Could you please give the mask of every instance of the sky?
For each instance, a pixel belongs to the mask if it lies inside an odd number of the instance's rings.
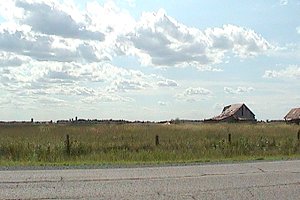
[[[258,120],[275,119],[282,119],[291,108],[300,106],[300,0],[261,0],[243,1],[215,0],[207,1],[201,0],[171,1],[144,0],[7,0],[0,2],[0,120],[53,120],[74,118],[101,119],[147,120],[154,121],[176,119],[207,119],[219,114],[224,106],[236,103],[244,103],[255,113]]]

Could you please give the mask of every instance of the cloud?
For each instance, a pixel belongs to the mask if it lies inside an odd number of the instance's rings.
[[[84,40],[93,40],[102,41],[105,37],[103,33],[96,31],[95,32],[87,29],[87,22],[92,20],[88,18],[83,22],[77,22],[73,19],[71,14],[63,10],[60,5],[52,1],[50,5],[45,1],[38,1],[30,2],[26,0],[17,0],[15,6],[24,10],[24,15],[20,22],[27,25],[31,26],[33,31],[48,35],[53,35],[60,36],[66,38],[72,38]]]
[[[191,88],[187,88],[183,93],[179,94],[176,95],[177,99],[182,100],[194,102],[192,101],[205,100],[207,99],[207,98],[212,96],[213,93],[209,90],[204,88],[198,87],[199,88],[195,88],[189,87]]]
[[[57,106],[66,106],[69,104],[66,101],[61,99],[49,96],[41,96],[37,98],[32,102],[37,103],[43,105],[50,106],[48,105]]]
[[[105,57],[100,58],[101,52],[97,51],[96,47],[92,44],[86,42],[71,46],[67,46],[67,42],[59,47],[54,47],[55,38],[50,36],[35,35],[23,29],[22,27],[18,29],[11,29],[6,27],[0,26],[0,51],[26,56],[30,57],[32,59],[46,61],[51,61],[70,62],[74,61],[81,62],[94,62],[99,61]],[[65,42],[62,39],[61,42]]]
[[[296,28],[297,33],[300,34],[300,26]]]
[[[98,30],[102,30],[102,32],[106,33],[105,39],[115,39],[116,35],[122,35],[127,33],[131,31],[134,27],[136,23],[135,20],[127,10],[124,10],[116,6],[116,4],[112,1],[108,1],[101,5],[96,1],[89,1],[91,2],[87,2],[85,14],[91,21],[90,23],[93,29]]]
[[[1,104],[4,108],[8,109],[6,108],[12,107],[19,110],[24,109],[30,108],[31,109],[37,109],[38,107],[43,108],[59,107],[64,107],[64,108],[73,106],[69,103],[69,102],[59,97],[54,97],[50,95],[45,94],[38,96],[40,95],[27,94],[29,95],[19,94],[11,94],[4,96],[6,97],[2,99]]]
[[[11,100],[5,99],[3,100],[1,100],[0,103],[0,108],[4,109],[8,107],[8,106],[12,104]]]
[[[113,82],[113,87],[109,89],[113,91],[121,91],[123,92],[131,90],[140,90],[145,89],[150,87],[151,86],[147,83],[143,81],[135,80],[121,79]]]
[[[288,0],[280,0],[279,4],[280,2],[280,5],[284,6],[288,4]]]
[[[0,50],[0,67],[12,67],[19,66],[28,61],[28,58],[27,58],[23,56],[19,56],[12,53],[2,52]]]
[[[111,94],[109,99],[117,100],[121,100],[128,97],[114,96],[119,92],[128,92],[138,90],[154,89],[158,87],[157,82],[171,83],[176,82],[154,74],[145,74],[137,70],[129,70],[114,66],[108,63],[95,63],[89,64],[67,63],[31,60],[27,63],[20,66],[11,68],[7,67],[0,68],[0,86],[2,86],[4,91],[6,91],[23,96],[38,95],[36,96],[49,95],[76,96],[79,98],[86,96],[105,99],[106,98],[105,93]]]
[[[278,70],[279,71],[273,70],[269,70],[265,71],[264,75],[262,76],[265,78],[278,78],[289,79],[287,78],[296,79],[300,79],[300,66],[296,65],[290,65],[290,66],[284,69]]]
[[[162,101],[158,101],[157,103],[161,106],[167,106],[167,103]]]
[[[11,0],[8,0],[4,1],[0,1],[0,16],[2,16],[5,20],[10,21],[12,21],[17,18],[21,18],[22,17],[24,13],[23,13],[22,9],[20,9],[16,8],[15,3],[15,1]]]
[[[127,97],[123,97],[116,94],[102,93],[101,93],[96,96],[88,97],[87,97],[81,100],[82,103],[89,104],[94,104],[106,102],[106,103],[111,102],[134,102],[134,99]]]
[[[176,82],[176,81],[164,78],[164,77],[153,74],[147,75],[139,71],[133,70],[121,70],[119,73],[120,76],[116,76],[112,82],[110,87],[108,87],[108,90],[111,90],[117,92],[127,92],[131,90],[140,90],[151,89],[162,87],[175,87],[179,85]]]
[[[254,91],[254,88],[252,87],[237,87],[236,89],[229,87],[224,87],[224,92],[228,94],[239,94],[248,93]]]
[[[214,66],[233,56],[245,58],[263,54],[274,47],[267,40],[253,30],[235,25],[230,25],[202,30],[184,25],[168,15],[162,9],[155,13],[145,13],[137,20],[127,11],[117,7],[114,1],[108,1],[102,5],[96,1],[87,2],[85,8],[81,9],[72,1],[48,0],[8,0],[0,2],[0,14],[4,20],[0,25],[0,87],[6,96],[4,101],[22,106],[25,100],[26,104],[55,105],[73,105],[74,101],[80,104],[96,104],[100,102],[133,102],[132,97],[159,89],[163,91],[170,88],[179,87],[178,81],[161,76],[141,71],[114,66],[112,61],[117,57],[132,56],[140,60],[142,64],[159,67],[195,67],[201,71],[221,71]],[[176,96],[177,99],[187,101],[198,101],[210,98],[213,94],[209,89],[197,88],[188,88]],[[163,105],[162,100],[159,104]]]
[[[18,109],[21,109],[22,108],[30,102],[31,101],[24,101],[24,98],[23,101],[17,96],[12,94],[8,94],[10,95],[6,95],[5,98],[1,98],[0,103],[0,107],[5,109],[9,107],[13,107],[12,106]]]
[[[258,34],[253,30],[233,25],[225,25],[221,28],[210,28],[204,31],[210,39],[212,43],[212,50],[223,50],[226,52],[231,51],[240,57],[243,58],[254,56],[258,55],[267,51],[274,48],[268,41]]]
[[[115,42],[116,33],[107,31],[110,20],[104,23],[105,18],[101,19],[97,18],[91,11],[89,2],[89,10],[79,10],[76,6],[69,3],[52,0],[33,1],[27,0],[21,0],[1,2],[1,6],[3,6],[0,10],[4,12],[5,17],[8,21],[1,23],[0,28],[0,51],[4,51],[8,53],[13,53],[17,55],[27,56],[33,59],[41,61],[48,61],[71,62],[87,63],[105,61],[110,61],[116,53]],[[99,4],[95,3],[104,13],[100,16],[111,16],[113,15],[125,18],[125,14],[110,9],[111,7],[104,5],[102,8]],[[112,29],[120,30],[115,26],[120,25],[120,29],[127,25],[130,29],[129,23],[122,24],[119,19],[119,24],[116,25],[112,24]],[[9,13],[18,13],[9,15]],[[111,11],[111,15],[107,14]],[[101,28],[98,24],[102,24]],[[109,37],[106,39],[105,35]]]
[[[14,96],[6,96],[4,99],[12,104],[22,106],[17,102],[27,102],[23,105],[29,106],[31,105],[40,106],[42,105],[47,106],[58,105],[56,106],[79,104],[94,104],[106,102],[133,102],[134,99],[124,96],[119,95],[114,92],[105,91],[105,87],[101,88],[94,88],[85,83],[75,81],[71,84],[66,81],[61,81],[61,83],[56,83],[39,79],[37,80],[32,80],[16,81],[14,76],[14,78],[8,80],[1,90],[14,94]],[[1,82],[3,81],[3,77],[0,77]],[[80,84],[84,85],[86,86],[80,86]]]
[[[190,96],[199,95],[203,96],[210,95],[213,93],[209,90],[204,88],[189,88],[185,90],[184,95],[185,96]]]
[[[163,87],[177,87],[178,85],[178,83],[176,81],[168,79],[167,79],[163,81],[158,81],[157,84],[158,86]]]
[[[202,71],[220,71],[212,65],[223,62],[226,54],[234,54],[242,58],[253,56],[266,52],[273,47],[263,37],[257,34],[253,30],[233,25],[225,25],[220,28],[211,28],[204,30],[188,27],[169,16],[162,9],[155,13],[144,13],[137,22],[128,12],[117,7],[113,1],[109,1],[101,5],[96,2],[88,2],[85,9],[81,10],[69,1],[64,2],[52,0],[17,0],[6,3],[1,3],[4,14],[9,21],[1,24],[0,33],[0,50],[24,56],[41,61],[49,61],[91,63],[104,61],[109,62],[117,56],[124,55],[136,56],[144,65],[163,66],[193,66]],[[8,15],[8,10],[15,14]]]
[[[136,0],[125,0],[128,2],[129,6],[134,7],[136,6]]]
[[[133,31],[126,35],[127,43],[123,50],[125,54],[132,54],[138,56],[143,64],[148,64],[156,66],[195,66],[201,69],[206,66],[222,62],[226,53],[233,53],[242,58],[253,56],[263,53],[272,48],[272,45],[267,42],[264,38],[256,33],[252,30],[232,25],[225,25],[221,28],[210,28],[203,31],[183,25],[167,15],[164,10],[160,10],[156,13],[144,13]],[[123,37],[119,40],[126,40]]]

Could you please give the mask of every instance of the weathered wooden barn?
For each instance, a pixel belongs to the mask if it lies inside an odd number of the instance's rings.
[[[300,123],[300,108],[294,108],[290,110],[284,118],[284,120],[288,123],[295,123],[299,125]]]
[[[214,117],[205,121],[218,122],[237,122],[241,121],[246,122],[251,122],[256,121],[255,116],[255,114],[244,104],[233,104],[224,107],[220,115]]]

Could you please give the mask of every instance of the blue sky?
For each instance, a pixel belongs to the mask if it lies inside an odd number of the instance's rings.
[[[38,120],[48,120],[67,119],[76,117],[83,118],[142,120],[165,120],[177,118],[194,119],[205,119],[219,114],[225,105],[236,103],[246,103],[254,112],[258,120],[281,119],[292,107],[300,107],[300,12],[300,0],[236,1],[201,1],[189,0],[185,1],[111,0],[94,1],[64,0],[9,0],[0,2],[0,120],[27,120],[31,118]]]

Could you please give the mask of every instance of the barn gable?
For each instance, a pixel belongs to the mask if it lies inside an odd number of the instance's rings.
[[[284,116],[285,121],[290,122],[298,123],[299,125],[300,121],[300,108],[294,108],[290,110],[285,117]]]

